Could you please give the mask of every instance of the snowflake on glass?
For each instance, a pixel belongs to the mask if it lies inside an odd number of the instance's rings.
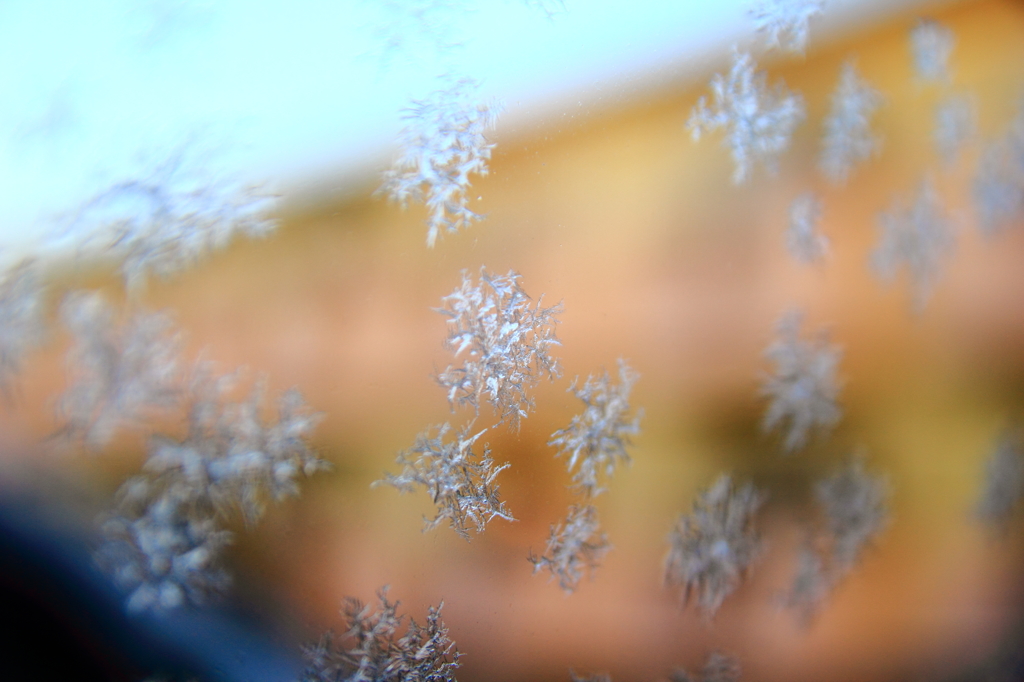
[[[34,348],[42,344],[45,333],[43,302],[43,288],[40,280],[37,263],[31,260],[25,260],[9,268],[0,281],[0,391],[10,397],[14,381],[20,370],[25,356]]]
[[[700,675],[692,674],[681,668],[674,670],[669,677],[669,682],[738,682],[742,672],[739,660],[734,656],[716,651],[710,654],[704,665]]]
[[[579,469],[572,478],[575,484],[587,499],[604,491],[599,484],[599,476],[611,476],[618,463],[627,464],[631,461],[626,449],[631,443],[630,438],[639,433],[640,415],[630,415],[629,395],[638,375],[629,368],[625,361],[619,360],[619,383],[614,385],[607,371],[598,377],[589,376],[581,388],[574,382],[570,389],[585,405],[584,413],[573,417],[569,426],[554,433],[548,444],[559,448],[558,454],[569,457],[567,465],[570,472],[579,464]]]
[[[954,244],[952,223],[946,214],[930,181],[922,183],[913,205],[909,208],[896,201],[890,210],[881,214],[878,219],[880,236],[878,244],[871,255],[871,267],[883,281],[892,282],[901,268],[906,268],[913,288],[913,303],[915,311],[921,311],[930,297],[940,274],[942,262],[952,250]]]
[[[866,160],[879,151],[882,140],[871,132],[871,118],[884,100],[879,92],[867,85],[858,75],[854,64],[848,61],[843,65],[839,84],[831,99],[831,109],[824,122],[824,131],[819,166],[828,179],[834,183],[844,183],[855,164]]]
[[[757,32],[765,34],[767,48],[779,48],[798,53],[803,54],[807,42],[809,21],[822,13],[826,0],[759,0],[747,11],[755,23]]]
[[[911,47],[914,65],[919,78],[926,81],[946,82],[949,80],[948,61],[955,42],[954,35],[950,29],[931,19],[920,19],[910,33]]]
[[[799,263],[810,264],[823,260],[829,251],[829,239],[819,230],[819,225],[823,202],[813,192],[806,192],[796,197],[790,205],[789,214],[789,225],[786,235],[786,245],[789,252]]]
[[[784,430],[783,448],[790,454],[806,446],[811,430],[828,431],[839,421],[842,412],[837,403],[841,383],[837,376],[837,367],[843,353],[838,347],[829,343],[827,335],[821,332],[814,341],[800,338],[801,312],[794,310],[784,315],[777,324],[778,338],[765,350],[765,355],[775,366],[773,373],[765,377],[761,392],[769,401],[762,425],[766,433],[780,427]]]
[[[940,156],[947,165],[954,163],[957,159],[962,149],[976,135],[976,109],[974,99],[967,95],[956,95],[944,98],[936,107],[935,116],[934,141]]]
[[[815,484],[814,491],[815,497],[825,513],[827,540],[832,568],[837,576],[845,575],[852,569],[865,549],[884,528],[888,522],[888,512],[887,503],[889,495],[888,483],[884,477],[867,473],[860,458],[853,458],[833,475]]]
[[[399,635],[405,617],[398,614],[399,602],[388,601],[386,586],[378,591],[378,604],[376,610],[354,598],[345,598],[342,611],[348,626],[342,640],[329,630],[316,645],[303,648],[308,664],[299,682],[454,682],[454,671],[461,656],[449,636],[449,631],[440,616],[444,603],[428,608],[425,624],[421,625],[410,618],[404,634]]]
[[[756,71],[756,65],[749,54],[736,51],[733,56],[733,62],[728,76],[714,75],[710,84],[715,100],[712,108],[703,96],[693,111],[687,125],[691,129],[694,140],[698,140],[704,132],[724,128],[726,132],[724,143],[731,151],[736,167],[732,179],[735,184],[745,182],[755,162],[760,162],[772,173],[776,168],[778,155],[788,147],[793,130],[805,117],[803,101],[799,95],[791,94],[781,83],[770,89],[767,85],[765,72]]]
[[[272,421],[261,418],[265,392],[262,382],[258,382],[246,400],[236,403],[223,400],[235,377],[213,375],[205,364],[198,365],[191,381],[188,432],[182,440],[157,435],[150,439],[148,457],[141,474],[126,481],[117,492],[117,510],[107,515],[103,524],[104,542],[97,552],[97,561],[113,574],[115,584],[129,594],[127,608],[134,612],[177,608],[187,601],[199,605],[226,589],[231,579],[222,566],[224,548],[231,542],[232,533],[225,528],[236,510],[247,524],[255,524],[263,514],[267,502],[298,494],[297,477],[311,475],[328,467],[306,443],[320,416],[309,412],[299,392],[287,391],[278,402],[278,420]]]
[[[474,453],[473,446],[486,429],[474,434],[469,434],[470,424],[457,433],[452,441],[447,438],[451,427],[446,423],[418,435],[412,448],[400,454],[396,462],[404,467],[399,475],[388,474],[373,485],[388,484],[403,492],[411,492],[418,488],[425,488],[438,510],[434,519],[425,519],[424,531],[431,530],[446,520],[459,536],[469,541],[469,530],[472,526],[478,533],[483,532],[488,522],[498,517],[513,522],[513,517],[499,497],[499,488],[494,482],[497,476],[508,467],[508,463],[497,465],[491,457],[489,448],[485,445],[481,454]]]
[[[973,183],[973,197],[979,219],[979,228],[987,237],[1017,222],[1024,221],[1024,110],[1017,116],[1009,131],[988,145],[982,155]]]
[[[224,248],[238,234],[254,237],[263,237],[276,229],[276,222],[270,215],[276,196],[258,187],[212,176],[204,170],[210,161],[192,146],[184,145],[136,177],[113,184],[92,197],[65,219],[63,239],[75,239],[81,248],[98,250],[122,260],[121,271],[129,289],[139,288],[151,273],[165,279],[187,268],[209,253]]]
[[[977,516],[988,525],[1006,527],[1024,496],[1024,442],[1019,431],[1005,433],[999,440],[986,466],[985,487],[980,501],[977,506]]]
[[[89,448],[99,448],[106,445],[118,428],[126,425],[135,426],[157,413],[176,407],[182,395],[182,377],[180,359],[181,341],[168,315],[140,312],[125,320],[119,320],[114,307],[97,294],[80,292],[68,295],[61,307],[61,314],[75,341],[67,356],[71,384],[58,401],[58,409],[64,423],[61,432],[72,438],[81,438]]]
[[[558,578],[560,588],[567,593],[573,592],[577,587],[585,571],[593,571],[611,547],[605,534],[601,532],[596,508],[591,505],[571,505],[565,522],[552,525],[545,552],[542,556],[529,555],[529,560],[534,566],[534,573],[547,569],[553,578]]]
[[[727,596],[737,588],[746,571],[761,552],[761,539],[754,527],[754,517],[765,498],[750,484],[735,488],[729,475],[722,475],[711,488],[699,495],[689,516],[681,515],[669,536],[670,548],[665,561],[665,584],[681,587],[684,604],[694,597],[707,618],[713,616]]]
[[[475,101],[479,83],[470,79],[458,79],[422,100],[415,100],[404,112],[403,118],[407,123],[399,138],[400,154],[393,167],[384,173],[384,181],[380,190],[404,207],[409,201],[424,202],[429,212],[427,246],[432,247],[441,233],[453,234],[482,217],[469,209],[466,193],[470,185],[469,175],[486,175],[493,145],[484,135],[494,124],[501,108],[495,104]]]
[[[797,558],[797,568],[789,589],[780,599],[781,607],[796,610],[800,621],[804,626],[808,626],[819,611],[832,590],[833,585],[819,551],[812,540],[808,540],[800,548]]]
[[[521,276],[513,271],[504,276],[492,275],[482,268],[479,282],[473,282],[464,271],[461,286],[443,299],[443,307],[436,310],[447,318],[449,330],[445,345],[456,357],[465,354],[465,360],[460,367],[449,366],[435,378],[446,389],[450,406],[469,406],[478,412],[482,400],[490,403],[512,430],[518,430],[521,418],[525,418],[534,405],[527,392],[546,374],[551,380],[561,375],[557,360],[550,355],[551,348],[560,344],[555,335],[555,326],[562,311],[561,304],[543,308],[541,299],[534,304],[519,284]]]

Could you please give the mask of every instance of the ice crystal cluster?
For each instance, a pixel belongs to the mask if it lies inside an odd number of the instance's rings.
[[[0,391],[10,397],[15,379],[21,369],[25,356],[44,341],[45,333],[43,302],[43,290],[38,271],[38,264],[30,259],[15,265],[6,271],[0,281]]]
[[[806,192],[799,195],[792,201],[789,211],[789,224],[786,236],[786,247],[792,257],[802,264],[810,264],[822,261],[829,252],[829,240],[820,230],[819,226],[822,209],[822,203],[818,196],[812,192]]]
[[[825,0],[757,0],[749,10],[749,15],[753,18],[757,31],[765,35],[767,47],[780,49],[803,54],[808,38],[810,20],[823,12]]]
[[[397,461],[404,469],[397,475],[389,474],[374,485],[385,484],[393,486],[401,492],[411,492],[421,487],[427,490],[438,510],[434,519],[425,519],[425,531],[435,528],[446,520],[457,534],[468,540],[471,526],[480,534],[492,519],[501,518],[510,521],[515,520],[499,497],[499,487],[493,483],[498,474],[508,467],[508,463],[497,465],[491,457],[489,448],[485,445],[481,454],[474,453],[474,446],[484,431],[471,434],[469,425],[450,438],[451,427],[447,423],[419,435],[411,449],[400,454]]]
[[[392,168],[385,172],[381,191],[403,206],[412,201],[425,203],[428,211],[427,245],[432,247],[442,233],[453,234],[481,217],[468,208],[467,192],[470,185],[470,175],[486,175],[494,144],[488,141],[485,134],[494,124],[501,108],[497,104],[477,101],[478,83],[471,79],[451,79],[447,87],[436,90],[423,100],[414,100],[402,115],[406,123],[399,138],[400,154]]]
[[[819,165],[826,177],[835,184],[845,182],[854,166],[876,154],[881,146],[881,139],[871,131],[871,119],[882,102],[882,96],[859,77],[855,65],[849,61],[843,65],[838,86],[832,95],[830,111],[824,122],[824,131]]]
[[[883,476],[870,474],[865,470],[862,457],[853,457],[831,475],[814,484],[814,496],[821,515],[820,525],[808,538],[799,552],[797,570],[791,587],[783,602],[785,606],[798,610],[804,623],[808,624],[835,587],[856,565],[865,551],[889,522],[888,502],[889,494],[888,482]]]
[[[1019,432],[1008,432],[1001,437],[986,465],[985,485],[977,509],[978,516],[987,524],[1005,527],[1009,522],[1024,496],[1024,446]]]
[[[982,234],[990,236],[1015,223],[1024,222],[1024,105],[1008,131],[987,145],[980,160],[973,183],[973,195]]]
[[[737,588],[748,569],[761,552],[761,538],[754,525],[755,516],[765,497],[750,484],[737,488],[729,475],[722,475],[709,489],[699,494],[690,515],[680,515],[669,537],[670,548],[665,561],[665,584],[681,588],[684,605],[694,599],[702,612],[709,618],[715,614],[726,597]]]
[[[803,315],[800,311],[794,310],[784,314],[777,324],[778,338],[765,350],[765,355],[774,365],[774,371],[765,377],[760,393],[769,401],[763,421],[763,428],[766,432],[781,429],[783,433],[783,448],[790,453],[802,449],[807,443],[812,430],[827,432],[839,421],[842,413],[837,401],[842,384],[837,376],[837,369],[842,353],[838,347],[829,343],[827,337],[822,332],[813,340],[803,339],[799,333]]]
[[[277,420],[269,421],[262,417],[265,390],[259,381],[246,399],[239,402],[226,401],[223,394],[231,387],[233,376],[214,376],[206,364],[197,365],[189,389],[188,431],[182,439],[155,434],[149,441],[148,455],[141,474],[126,481],[117,493],[117,507],[102,524],[106,541],[97,554],[100,563],[113,573],[115,583],[129,594],[127,605],[130,611],[174,608],[187,601],[200,605],[226,588],[230,578],[222,566],[224,549],[232,538],[225,526],[236,513],[250,526],[260,520],[268,503],[298,494],[298,477],[313,475],[327,466],[306,443],[320,416],[309,411],[297,390],[288,391],[279,398]]]
[[[926,180],[922,183],[912,206],[908,207],[900,202],[895,202],[890,210],[879,215],[878,222],[880,235],[878,244],[871,255],[871,266],[882,280],[889,282],[895,279],[899,270],[906,269],[913,290],[912,297],[914,309],[921,312],[928,301],[939,278],[943,262],[954,247],[953,226],[942,206],[931,182]]]
[[[888,485],[884,477],[867,473],[860,458],[854,458],[831,476],[817,483],[814,488],[815,498],[824,512],[829,550],[829,559],[836,572],[840,575],[846,574],[853,568],[865,549],[884,528],[888,521],[887,503],[889,495]]]
[[[544,570],[549,571],[552,577],[557,579],[562,590],[568,593],[574,592],[585,572],[594,570],[611,547],[605,534],[601,532],[596,508],[591,504],[571,506],[564,521],[552,525],[550,536],[544,554],[540,556],[530,555],[529,560],[533,564],[535,573]]]
[[[67,297],[61,307],[62,317],[73,338],[73,345],[67,357],[71,383],[57,404],[64,422],[63,433],[95,450],[106,445],[116,430],[125,426],[138,426],[155,413],[175,408],[181,399],[182,375],[180,338],[173,331],[173,322],[167,315],[140,311],[125,320],[119,320],[116,309],[98,294],[80,291]]]
[[[976,134],[976,109],[974,100],[968,95],[953,95],[945,98],[938,104],[935,110],[935,121],[934,140],[940,156],[947,165],[952,164],[956,161],[961,151]]]
[[[691,129],[694,140],[699,140],[702,134],[722,128],[725,132],[724,144],[730,149],[735,165],[732,181],[738,185],[747,180],[755,163],[760,163],[773,173],[777,165],[777,156],[788,147],[794,129],[805,117],[803,100],[800,96],[789,92],[782,83],[772,88],[767,87],[765,72],[756,71],[756,65],[749,54],[736,51],[728,75],[715,74],[710,84],[714,97],[713,105],[708,104],[706,97],[702,97],[693,111],[687,125]]]
[[[194,149],[182,147],[146,173],[114,184],[94,195],[69,217],[65,231],[76,238],[82,247],[117,259],[129,290],[138,288],[150,274],[167,277],[188,268],[208,253],[223,248],[237,235],[263,237],[276,228],[276,221],[268,215],[276,197],[262,189],[212,177],[198,168],[207,160],[197,158]]]
[[[914,64],[918,77],[925,81],[947,82],[949,80],[948,63],[955,41],[952,31],[948,28],[931,19],[921,19],[911,32],[911,46]]]
[[[316,645],[304,648],[308,664],[301,677],[301,682],[454,682],[454,673],[461,655],[449,637],[448,630],[441,618],[443,602],[436,607],[429,607],[425,623],[421,625],[410,618],[404,633],[400,634],[405,617],[398,614],[399,602],[388,601],[386,588],[379,590],[376,610],[354,598],[346,598],[342,610],[348,629],[340,639],[328,631]]]
[[[692,674],[683,669],[677,669],[669,676],[669,682],[736,682],[740,679],[742,670],[739,661],[735,656],[716,651],[710,654],[702,669],[700,674]]]
[[[573,476],[573,489],[582,502],[571,506],[566,521],[552,526],[544,556],[530,556],[535,573],[546,568],[565,592],[574,592],[583,574],[583,568],[593,571],[610,547],[605,535],[600,532],[596,508],[591,503],[592,499],[604,491],[600,479],[610,477],[618,465],[631,462],[627,449],[631,444],[631,437],[639,433],[640,414],[632,414],[629,398],[632,387],[639,377],[624,360],[619,359],[619,382],[615,384],[606,370],[599,376],[589,376],[581,388],[575,380],[569,390],[584,404],[584,411],[571,419],[569,426],[554,433],[548,444],[558,448],[558,455],[568,457],[567,466],[570,473],[578,467]]]
[[[483,268],[476,283],[464,271],[461,286],[443,299],[443,307],[438,310],[447,320],[449,330],[445,345],[462,364],[448,367],[437,376],[437,381],[447,392],[450,406],[470,406],[479,414],[480,402],[488,402],[513,431],[519,430],[520,420],[528,415],[534,404],[529,392],[545,374],[552,379],[561,375],[558,361],[550,355],[552,348],[560,344],[555,335],[555,326],[562,311],[561,304],[543,308],[541,299],[534,304],[520,285],[521,276],[512,270],[506,275],[492,275]]]
[[[568,427],[555,432],[548,444],[558,448],[558,455],[568,457],[567,467],[571,473],[578,465],[578,469],[573,475],[573,481],[578,490],[588,499],[604,491],[598,479],[611,476],[618,464],[629,464],[630,458],[625,448],[631,444],[631,437],[639,433],[640,415],[632,415],[629,400],[631,389],[639,377],[624,361],[619,360],[619,383],[615,385],[607,371],[597,377],[589,376],[581,388],[574,382],[570,389],[585,405],[583,413],[573,417]]]

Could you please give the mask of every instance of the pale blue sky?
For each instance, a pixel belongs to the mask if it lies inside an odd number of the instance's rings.
[[[435,76],[446,71],[481,79],[485,95],[506,103],[496,135],[620,99],[660,78],[703,75],[730,44],[751,39],[752,25],[744,12],[750,0],[686,1],[566,0],[567,11],[551,18],[517,0],[437,0],[455,7],[437,15],[445,32],[440,40],[460,41],[462,46],[438,49],[432,34],[420,32],[400,7],[429,5],[425,0],[292,0],[288,3],[227,0],[0,0],[0,243],[11,244],[39,236],[60,216],[103,187],[136,174],[189,140],[204,152],[207,173],[269,183],[289,197],[314,184],[323,188],[377,171],[387,164],[400,123],[399,112],[409,98],[432,90]],[[833,0],[829,6],[833,23],[856,13],[892,11],[894,4],[875,0]],[[403,39],[403,48],[387,50],[388,39]]]

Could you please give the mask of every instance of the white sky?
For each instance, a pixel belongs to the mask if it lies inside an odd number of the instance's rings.
[[[104,187],[143,171],[189,141],[204,153],[206,172],[268,183],[290,195],[314,183],[336,182],[383,168],[390,157],[402,107],[412,97],[427,94],[444,71],[481,79],[485,96],[500,98],[507,108],[497,130],[561,115],[559,109],[599,106],[655,79],[703,74],[732,43],[749,41],[754,29],[745,12],[751,0],[566,0],[567,11],[552,18],[518,0],[292,0],[288,3],[241,0],[0,0],[0,245],[15,245],[51,230],[56,218]],[[872,18],[924,0],[831,0],[821,22],[811,24],[812,38],[854,18]],[[462,45],[442,50],[409,19],[408,7],[454,6],[436,14],[445,39]],[[406,41],[400,49],[387,49],[389,37]]]

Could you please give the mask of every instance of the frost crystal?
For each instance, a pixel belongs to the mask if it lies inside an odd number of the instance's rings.
[[[835,184],[845,182],[853,166],[877,153],[881,146],[881,140],[870,131],[871,118],[884,100],[881,95],[859,78],[854,64],[848,61],[843,66],[838,87],[832,95],[830,112],[824,122],[824,133],[819,165],[826,177]]]
[[[474,101],[479,83],[470,79],[454,80],[447,88],[435,91],[423,100],[415,100],[403,113],[407,124],[399,138],[400,155],[392,168],[384,173],[384,182],[380,190],[404,207],[410,200],[425,203],[429,211],[427,245],[432,248],[442,230],[451,235],[481,217],[468,208],[466,193],[469,188],[471,174],[486,175],[493,145],[484,135],[493,126],[501,108],[495,104]]]
[[[223,393],[230,385],[229,377],[214,377],[201,364],[193,377],[187,435],[182,441],[158,435],[150,440],[148,458],[140,475],[126,481],[119,489],[117,509],[102,523],[105,540],[96,559],[112,573],[116,584],[130,594],[127,604],[129,611],[171,609],[189,601],[197,605],[225,590],[231,579],[221,565],[223,550],[233,535],[223,527],[237,509],[249,525],[259,521],[267,502],[298,494],[298,475],[310,476],[326,467],[305,442],[320,417],[309,413],[298,391],[287,391],[279,401],[277,422],[266,422],[259,416],[265,390],[259,382],[248,399],[236,404],[223,402]]]
[[[808,626],[821,607],[832,589],[832,580],[826,572],[825,565],[818,550],[814,547],[813,540],[801,546],[798,554],[796,574],[789,590],[780,600],[783,607],[796,610],[803,625]]]
[[[683,669],[676,669],[670,676],[670,682],[738,682],[741,674],[741,669],[738,659],[734,656],[718,652],[712,652],[709,656],[702,671],[702,675],[692,675]]]
[[[973,195],[979,218],[979,228],[985,235],[990,236],[1017,221],[1024,220],[1024,112],[1017,117],[1008,133],[988,145],[982,156],[973,185]]]
[[[858,458],[852,460],[832,476],[817,483],[814,489],[815,497],[824,510],[833,570],[840,576],[845,575],[855,565],[863,551],[883,529],[888,521],[887,501],[889,496],[888,484],[883,477],[870,475],[864,471],[863,462]]]
[[[130,290],[145,282],[147,274],[167,277],[187,268],[209,252],[225,247],[237,233],[260,238],[275,229],[277,223],[266,215],[275,197],[257,188],[212,178],[197,169],[204,160],[191,158],[186,149],[180,149],[141,177],[119,182],[92,197],[73,214],[66,228],[68,235],[80,238],[85,248],[95,248],[123,260],[121,271]]]
[[[934,138],[937,150],[945,163],[950,164],[955,162],[961,150],[976,134],[976,117],[974,100],[970,96],[964,95],[946,97],[937,106],[935,112],[935,123]]]
[[[798,53],[803,54],[808,36],[808,26],[810,19],[821,14],[826,0],[758,0],[747,12],[754,19],[757,31],[766,35],[767,48],[779,48]]]
[[[754,163],[759,161],[773,173],[777,164],[777,156],[788,147],[793,130],[805,117],[802,97],[790,93],[781,83],[771,90],[767,87],[765,73],[756,71],[756,65],[748,54],[736,51],[728,77],[717,74],[712,78],[710,85],[715,97],[714,107],[709,107],[704,96],[700,99],[687,124],[695,140],[699,140],[703,132],[724,128],[726,132],[725,145],[730,148],[736,166],[732,181],[738,185],[747,179]]]
[[[915,68],[919,78],[926,81],[945,82],[949,80],[948,67],[947,63],[955,42],[952,31],[948,28],[931,19],[920,19],[910,33],[911,46]]]
[[[599,532],[599,522],[596,508],[591,505],[571,505],[566,520],[561,524],[553,524],[544,556],[530,555],[529,559],[534,566],[534,573],[546,569],[557,579],[562,590],[570,594],[575,590],[585,571],[593,571],[611,547],[605,534]]]
[[[812,429],[827,431],[839,421],[842,412],[836,401],[841,387],[836,372],[842,353],[838,347],[828,343],[827,335],[820,332],[818,338],[809,341],[799,337],[802,313],[794,310],[784,315],[777,324],[778,339],[766,349],[765,355],[775,366],[774,373],[765,377],[761,392],[770,401],[763,420],[763,429],[767,432],[781,427],[785,432],[783,446],[787,452],[794,452],[804,447]]]
[[[43,314],[42,287],[35,262],[26,260],[10,268],[0,281],[0,390],[9,396],[15,378],[20,371],[23,360],[29,351],[42,343],[45,332]]]
[[[638,376],[621,358],[619,364],[619,384],[614,386],[607,371],[598,377],[589,376],[581,388],[574,382],[570,389],[585,405],[584,413],[573,417],[568,427],[555,432],[548,444],[559,448],[558,454],[569,457],[567,466],[570,472],[579,464],[579,469],[572,478],[587,499],[603,492],[598,480],[601,475],[611,476],[618,464],[631,462],[626,449],[631,443],[630,437],[638,434],[640,416],[630,416],[629,393]]]
[[[443,602],[436,607],[429,607],[425,625],[421,625],[411,618],[404,636],[397,634],[405,617],[397,614],[398,602],[388,602],[387,586],[378,591],[378,606],[375,611],[355,598],[346,598],[342,611],[349,628],[342,637],[349,647],[343,646],[329,630],[317,645],[304,648],[309,664],[302,674],[301,682],[454,682],[454,671],[461,656],[448,634],[448,629],[440,618]]]
[[[736,589],[748,568],[760,553],[761,543],[759,535],[754,528],[754,516],[765,499],[750,483],[736,490],[729,475],[722,475],[711,488],[699,495],[689,516],[681,515],[669,536],[670,548],[665,561],[665,583],[670,586],[681,586],[684,604],[695,597],[700,608],[708,618],[713,616],[727,596]]]
[[[496,465],[486,445],[481,456],[473,452],[473,446],[486,429],[470,436],[468,425],[458,433],[453,441],[445,441],[451,427],[446,423],[435,428],[436,435],[431,435],[429,430],[418,436],[413,447],[399,455],[397,462],[404,467],[399,475],[388,474],[374,485],[389,484],[403,492],[412,492],[418,487],[425,488],[439,510],[433,519],[425,519],[425,531],[433,529],[446,519],[457,534],[468,540],[470,524],[479,533],[484,531],[487,523],[496,517],[511,521],[515,520],[499,498],[499,487],[493,483],[498,474],[508,467],[508,463]]]
[[[518,430],[521,421],[534,406],[528,392],[544,374],[553,379],[561,375],[558,361],[549,355],[551,348],[560,344],[555,335],[555,326],[562,311],[561,304],[542,308],[542,298],[534,305],[519,283],[521,276],[513,271],[504,276],[492,276],[482,267],[479,283],[474,283],[464,271],[461,286],[443,299],[444,306],[436,310],[447,318],[449,330],[445,345],[457,358],[465,352],[465,361],[461,367],[449,366],[435,378],[447,391],[451,407],[469,405],[478,413],[481,400],[488,401],[511,430]]]
[[[74,339],[74,344],[67,357],[72,383],[57,403],[65,424],[62,431],[73,438],[81,437],[89,448],[104,447],[119,426],[136,424],[152,413],[177,406],[181,396],[180,341],[168,316],[139,312],[126,321],[118,321],[114,308],[97,294],[80,292],[68,296],[61,307],[62,316]]]
[[[1024,495],[1024,447],[1019,433],[1008,433],[1001,438],[986,466],[985,488],[977,508],[977,514],[985,523],[995,526],[1006,526]]]
[[[789,227],[786,234],[786,246],[791,255],[799,262],[805,264],[810,264],[821,261],[829,252],[829,240],[820,230],[818,226],[822,209],[822,202],[813,192],[806,192],[795,198],[791,204],[789,212]]]
[[[880,235],[879,243],[871,255],[871,266],[880,278],[886,281],[892,281],[900,268],[906,267],[913,289],[913,304],[916,311],[922,310],[930,297],[940,273],[942,261],[953,248],[953,228],[940,203],[932,184],[926,180],[921,186],[913,206],[908,208],[895,202],[890,211],[881,214],[878,219]]]

